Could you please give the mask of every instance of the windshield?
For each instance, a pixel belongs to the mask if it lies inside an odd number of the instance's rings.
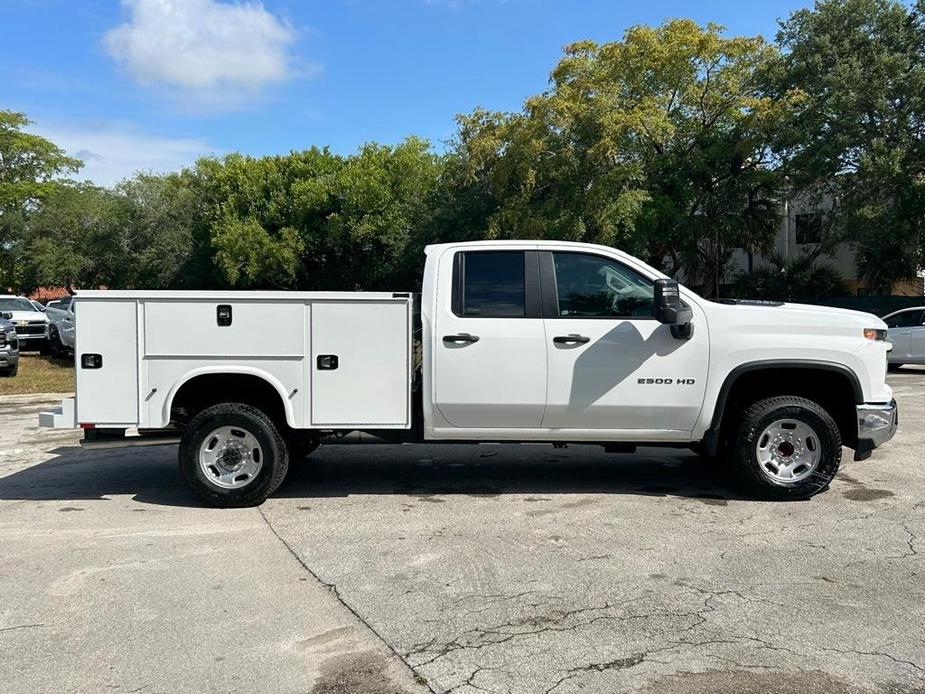
[[[36,310],[29,300],[22,298],[15,297],[11,298],[0,298],[0,311],[29,311],[34,312]]]

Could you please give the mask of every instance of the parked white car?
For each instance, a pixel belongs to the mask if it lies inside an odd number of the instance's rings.
[[[898,367],[904,364],[925,364],[925,307],[916,307],[899,310],[883,317],[888,329],[888,340],[892,345],[892,349],[888,355],[889,364],[894,367]]]
[[[45,354],[49,351],[48,334],[48,319],[46,313],[38,310],[27,297],[8,295],[0,295],[0,312],[9,313],[18,337],[20,351],[39,351]]]
[[[898,422],[896,404],[886,380],[886,324],[871,314],[817,306],[722,304],[706,300],[639,260],[610,247],[562,242],[486,241],[428,246],[420,299],[407,292],[278,292],[84,291],[79,298],[81,321],[77,328],[76,397],[39,416],[42,426],[83,428],[88,445],[143,444],[150,434],[178,437],[180,472],[198,496],[217,507],[259,505],[282,484],[290,463],[321,443],[530,442],[598,444],[613,452],[631,452],[637,445],[687,447],[721,460],[755,496],[781,500],[806,498],[827,488],[839,468],[844,444],[861,460],[893,436]],[[139,428],[132,441],[124,432]]]

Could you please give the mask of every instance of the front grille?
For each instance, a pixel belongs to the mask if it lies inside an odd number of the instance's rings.
[[[17,335],[45,335],[45,322],[32,322],[26,325],[16,325],[15,328]]]

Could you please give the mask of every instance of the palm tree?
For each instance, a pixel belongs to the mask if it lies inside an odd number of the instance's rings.
[[[832,266],[819,261],[820,249],[786,258],[776,251],[767,256],[767,264],[757,267],[751,273],[739,271],[734,280],[733,291],[736,298],[789,301],[847,295],[849,292],[840,273]]]

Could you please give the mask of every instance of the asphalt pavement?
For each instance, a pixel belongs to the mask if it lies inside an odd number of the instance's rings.
[[[294,467],[282,489],[261,508],[226,511],[202,508],[178,477],[174,446],[96,451],[77,448],[78,433],[38,429],[35,416],[49,398],[13,395],[0,402],[0,692],[268,692],[397,694],[401,692],[596,692],[691,693],[925,692],[925,465],[925,370],[910,368],[889,376],[901,408],[898,435],[866,462],[846,460],[832,488],[806,502],[776,503],[751,501],[688,452],[641,448],[638,455],[606,454],[594,446],[326,446]]]

